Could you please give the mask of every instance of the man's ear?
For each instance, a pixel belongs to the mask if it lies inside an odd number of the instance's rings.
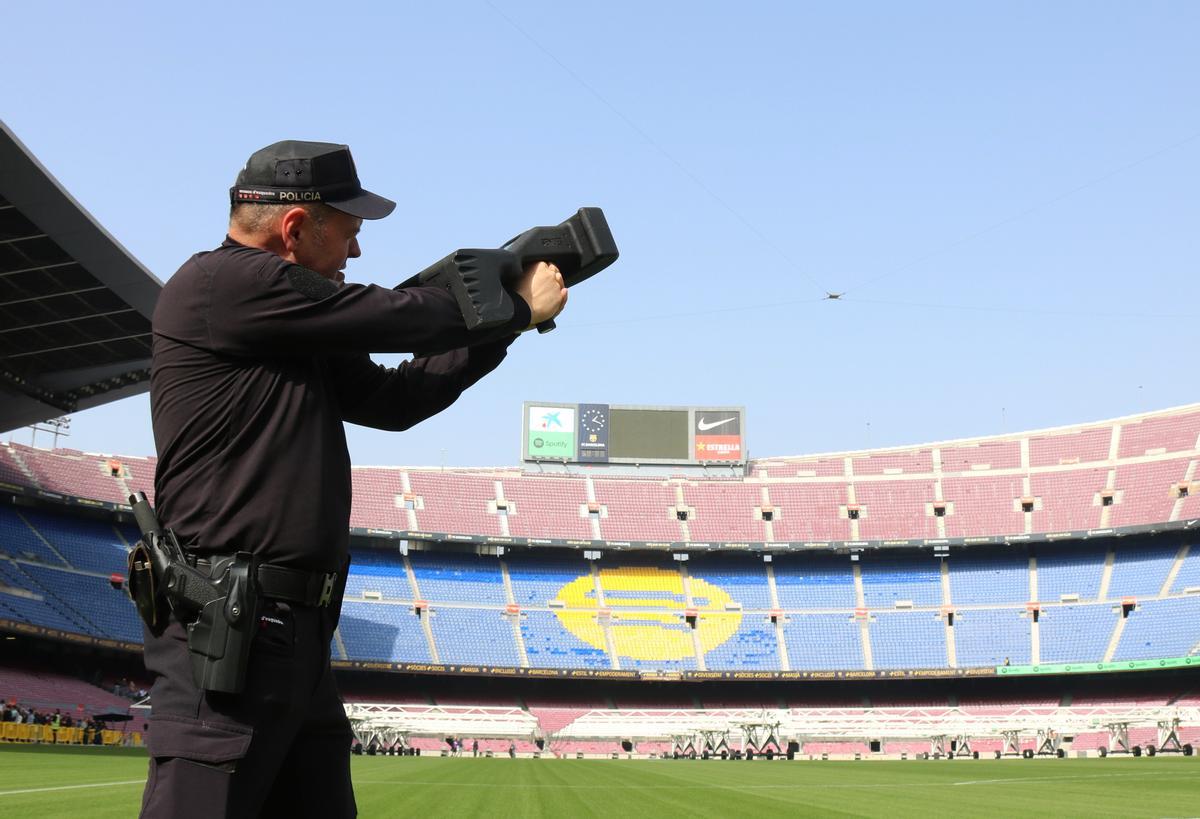
[[[280,222],[280,238],[286,251],[291,254],[299,244],[303,232],[309,229],[309,215],[304,208],[297,207],[291,209],[284,214]]]

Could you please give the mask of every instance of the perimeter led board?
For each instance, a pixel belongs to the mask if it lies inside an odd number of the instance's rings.
[[[525,402],[523,416],[522,459],[529,462],[552,461],[600,464],[740,464],[745,462],[745,409],[736,407],[673,407]]]

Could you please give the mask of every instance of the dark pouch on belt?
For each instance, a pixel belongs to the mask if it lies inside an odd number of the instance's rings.
[[[128,573],[127,590],[137,609],[139,616],[155,636],[160,635],[167,624],[168,612],[166,604],[159,592],[159,587],[154,576],[150,552],[144,542],[138,541],[128,555]]]

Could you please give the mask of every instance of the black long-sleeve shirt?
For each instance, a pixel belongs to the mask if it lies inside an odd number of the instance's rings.
[[[463,391],[501,363],[517,332],[530,324],[529,308],[517,297],[515,315],[508,326],[482,334],[468,331],[454,297],[439,288],[417,287],[398,291],[370,285],[336,284],[270,253],[228,240],[217,249],[192,256],[164,286],[155,309],[150,396],[158,463],[155,479],[156,508],[163,525],[173,528],[185,547],[197,553],[253,552],[267,562],[313,571],[337,571],[347,554],[352,482],[343,421],[390,430],[403,430],[451,405]],[[417,352],[417,357],[392,370],[371,362],[370,352]]]

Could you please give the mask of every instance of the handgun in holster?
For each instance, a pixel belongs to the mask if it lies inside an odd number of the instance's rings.
[[[144,494],[138,491],[129,500],[142,535],[129,554],[129,593],[142,619],[154,635],[160,635],[167,626],[171,613],[185,626],[194,680],[199,688],[212,692],[238,693],[243,690],[251,645],[256,629],[259,611],[259,594],[256,584],[257,560],[248,552],[214,558],[208,573],[190,564],[173,531],[162,527]]]

